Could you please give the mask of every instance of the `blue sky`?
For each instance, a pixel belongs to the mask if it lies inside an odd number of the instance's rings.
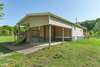
[[[82,21],[90,19],[95,19],[100,17],[100,0],[2,0],[4,4],[4,13],[5,15],[1,21],[0,19],[0,25],[15,25],[24,15],[28,13],[43,12],[51,12],[66,19],[70,21],[75,22],[75,17],[78,17],[78,21]]]

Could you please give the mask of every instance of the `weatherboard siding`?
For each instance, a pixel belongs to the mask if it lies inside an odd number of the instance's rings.
[[[52,17],[50,17],[49,20],[49,24],[62,27],[66,28],[70,28],[71,30],[72,26],[66,22],[63,21],[59,19]]]
[[[24,24],[29,24],[30,27],[35,27],[39,26],[48,25],[48,16],[30,16],[28,17],[21,22]]]

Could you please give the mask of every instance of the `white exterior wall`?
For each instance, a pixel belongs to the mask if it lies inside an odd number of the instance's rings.
[[[49,20],[49,24],[62,27],[72,29],[72,26],[66,22],[60,20],[53,17],[50,17]]]
[[[84,38],[84,36],[83,29],[82,29],[78,27],[73,27],[72,30],[72,38],[76,40],[79,38],[80,40],[80,38]]]

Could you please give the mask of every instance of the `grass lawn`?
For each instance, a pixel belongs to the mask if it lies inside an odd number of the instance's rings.
[[[14,36],[0,36],[0,42],[13,42],[14,40]]]
[[[1,65],[0,67],[6,67],[5,65],[7,65],[7,67],[96,67],[100,67],[100,41],[99,39],[95,39],[91,38],[93,39],[83,40],[76,41],[70,42],[66,42],[62,45],[51,46],[53,47],[49,48],[51,49],[45,48],[35,53],[27,55],[25,55],[17,53],[13,55],[5,57],[0,58],[0,65]]]

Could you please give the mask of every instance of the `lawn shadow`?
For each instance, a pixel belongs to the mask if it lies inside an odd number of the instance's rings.
[[[33,46],[38,46],[38,44],[33,44],[35,43],[29,44],[31,43],[25,43],[16,45],[15,42],[3,42],[1,43],[0,44],[1,46],[5,47],[6,50],[4,51],[5,53],[15,51],[18,51],[30,48],[35,47]],[[2,51],[1,49],[0,53]],[[3,49],[3,48],[2,47],[2,49]],[[6,51],[7,49],[7,52]]]
[[[36,51],[44,47],[39,45],[42,45],[46,43],[25,43],[16,45],[16,43],[12,42],[9,43],[1,43],[0,44],[2,44],[2,46],[6,47],[7,52],[6,51],[2,51],[1,49],[1,51],[5,53],[13,52],[17,52],[26,54],[29,53]],[[7,51],[7,49],[8,49],[8,50]],[[9,52],[9,50],[10,50],[10,51]]]
[[[4,46],[5,45],[12,43],[10,42],[0,42],[0,55],[3,54],[5,54],[13,52],[13,50],[11,50]]]

